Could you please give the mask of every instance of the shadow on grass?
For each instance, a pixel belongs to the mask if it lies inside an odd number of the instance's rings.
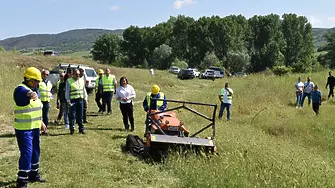
[[[128,136],[117,135],[116,135],[112,136],[113,141],[114,140],[127,138],[126,137]]]
[[[86,130],[101,130],[101,131],[105,130],[116,131],[123,132],[124,130],[125,129],[119,128],[107,128],[99,127],[101,128],[97,127],[85,127]]]
[[[0,187],[11,188],[15,188],[16,186],[15,185],[16,181],[14,180],[7,182],[0,182]]]
[[[53,133],[49,133],[48,136],[61,136],[70,135],[70,133],[68,132],[66,133],[56,133],[58,134]]]
[[[16,137],[15,134],[9,133],[5,134],[1,134],[0,137],[1,138],[9,138]]]

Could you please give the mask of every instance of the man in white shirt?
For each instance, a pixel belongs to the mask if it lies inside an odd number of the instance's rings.
[[[303,94],[301,102],[301,107],[303,107],[304,101],[307,95],[308,99],[308,105],[310,105],[311,101],[311,93],[314,87],[314,83],[312,81],[311,83],[311,78],[309,77],[307,77],[307,81],[304,83],[304,87]]]
[[[301,77],[298,77],[298,82],[295,83],[296,93],[296,108],[297,108],[301,105],[301,101],[304,88],[304,84],[305,83],[301,82]]]

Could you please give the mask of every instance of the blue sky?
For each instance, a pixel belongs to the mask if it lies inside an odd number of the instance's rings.
[[[284,13],[294,13],[307,17],[314,27],[335,27],[335,1],[333,0],[263,0],[235,0],[231,1],[223,0],[2,0],[0,8],[0,40],[6,38],[38,33],[57,33],[73,29],[90,28],[117,29],[124,29],[131,25],[144,26],[153,26],[158,23],[168,20],[170,16],[176,16],[180,14],[197,18],[204,16],[218,15],[223,17],[232,14],[242,14],[248,18],[254,15],[264,15],[274,13],[281,15]]]

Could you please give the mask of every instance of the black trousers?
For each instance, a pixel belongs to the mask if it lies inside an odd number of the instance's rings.
[[[133,110],[133,106],[132,102],[130,103],[120,103],[120,108],[123,118],[123,122],[126,130],[130,129],[129,128],[128,119],[129,119],[131,127],[131,130],[134,130],[134,123]]]
[[[111,104],[112,100],[113,92],[104,92],[102,98],[102,103],[103,101],[102,106],[103,106],[102,109],[104,113],[106,109],[106,105],[107,107],[107,112],[110,113],[112,112]]]
[[[102,93],[96,93],[95,100],[99,109],[99,113],[100,112],[104,111],[103,108],[101,101],[102,97]]]
[[[315,115],[319,115],[319,111],[320,103],[312,103],[312,105],[313,111],[317,114]]]
[[[334,87],[329,87],[329,92],[328,98],[329,100],[330,96],[334,97]]]

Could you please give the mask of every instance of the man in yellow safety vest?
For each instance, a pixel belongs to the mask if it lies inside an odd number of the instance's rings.
[[[39,98],[38,85],[42,81],[41,73],[37,68],[33,67],[29,67],[24,74],[24,80],[21,84],[16,87],[13,94],[14,106],[14,127],[18,145],[20,151],[19,166],[18,177],[16,187],[22,188],[26,188],[29,182],[45,182],[45,179],[41,178],[39,170],[40,146],[40,129],[44,132],[46,131],[46,127],[42,120],[42,103]]]
[[[42,80],[39,84],[39,87],[40,99],[43,105],[42,111],[43,115],[43,117],[42,119],[45,125],[48,126],[48,124],[49,120],[48,115],[50,108],[50,100],[53,96],[52,95],[51,89],[52,91],[52,85],[50,81],[48,79],[49,71],[47,70],[43,70],[42,73]],[[46,135],[46,132],[41,133],[45,135]]]
[[[145,134],[147,133],[149,126],[149,119],[148,114],[150,114],[150,110],[159,110],[161,111],[166,110],[167,106],[166,97],[164,93],[159,91],[161,90],[160,89],[158,85],[153,85],[151,89],[151,92],[147,93],[146,97],[144,98],[143,105],[143,109],[147,112],[147,116],[145,124],[146,124]],[[164,101],[158,101],[154,99],[164,99]]]
[[[84,130],[83,119],[83,108],[84,102],[87,103],[87,95],[85,87],[85,83],[84,80],[79,78],[80,74],[79,70],[74,68],[72,77],[68,79],[66,83],[65,96],[67,102],[70,107],[69,110],[69,120],[70,135],[74,134],[74,125],[75,119],[79,126],[79,133],[81,134],[85,134]]]
[[[110,69],[107,68],[106,70],[106,74],[102,77],[102,85],[103,89],[102,102],[102,112],[104,113],[106,109],[106,105],[107,107],[107,114],[111,114],[112,112],[111,102],[112,100],[113,94],[115,91],[117,85],[117,81],[115,77],[115,76],[110,74]]]

